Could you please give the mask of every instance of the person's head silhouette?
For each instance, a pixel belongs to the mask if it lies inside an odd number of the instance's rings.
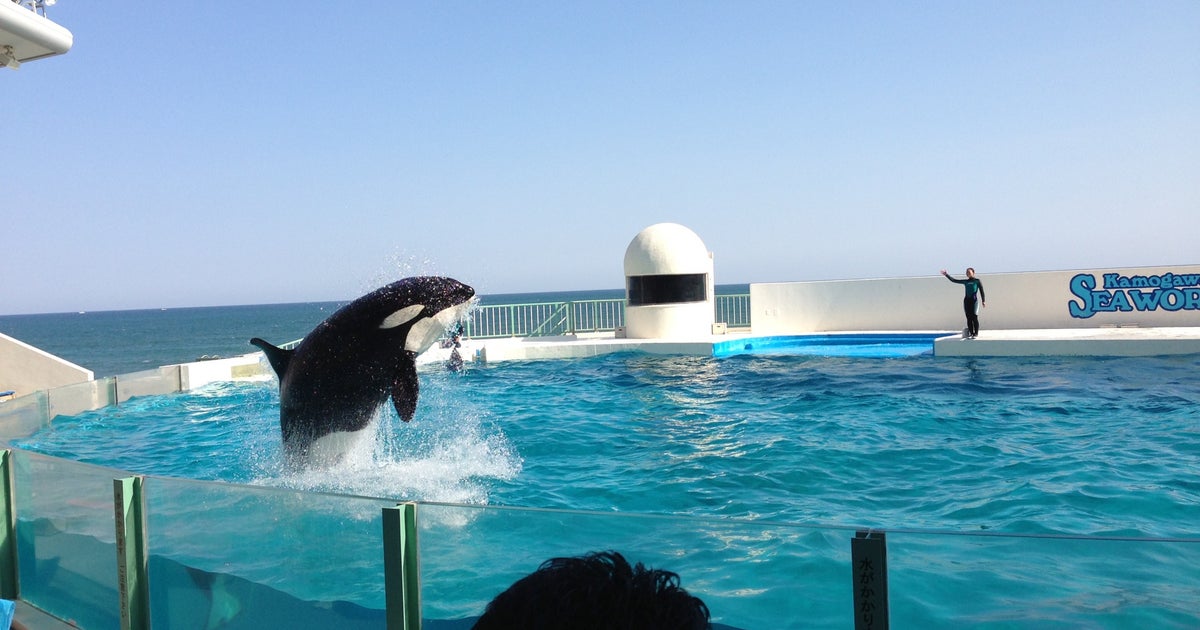
[[[619,552],[592,552],[582,557],[553,558],[494,598],[474,626],[475,630],[519,628],[593,630],[640,629],[664,629],[697,630],[710,628],[708,607],[699,599],[691,595],[680,586],[679,576],[673,572],[646,568],[641,563],[631,566]]]

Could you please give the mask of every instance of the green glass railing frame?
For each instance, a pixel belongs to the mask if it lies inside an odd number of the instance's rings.
[[[614,548],[639,562],[680,573],[685,588],[705,601],[718,623],[741,628],[784,627],[802,620],[808,627],[847,627],[857,611],[852,541],[862,536],[852,528],[759,520],[467,505],[428,502],[397,505],[394,500],[202,481],[124,475],[122,471],[12,449],[0,461],[13,472],[17,537],[24,540],[17,567],[1,567],[20,576],[22,599],[83,627],[170,627],[199,614],[265,616],[291,620],[288,627],[355,627],[355,623],[386,623],[387,628],[417,628],[423,619],[455,620],[478,615],[493,596],[549,558]],[[1118,627],[1135,621],[1153,627],[1185,627],[1196,620],[1193,595],[1200,591],[1200,539],[1067,536],[887,529],[886,596],[893,620],[901,627],[969,627],[1050,623],[1071,627]],[[332,585],[347,580],[376,589],[379,596],[352,603]],[[954,593],[955,610],[930,610],[926,605],[930,593]],[[336,581],[317,572],[304,548],[322,548],[316,562],[336,570]],[[272,544],[239,539],[237,533],[264,529]],[[521,545],[497,545],[498,532]],[[223,598],[238,602],[236,610],[221,608]]]

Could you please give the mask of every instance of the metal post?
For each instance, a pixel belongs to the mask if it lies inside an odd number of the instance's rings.
[[[859,530],[851,541],[852,563],[852,577],[855,630],[889,630],[889,616],[885,533],[880,531],[866,530]]]
[[[3,521],[0,525],[0,598],[16,600],[19,596],[18,552],[16,530],[16,519],[13,456],[11,449],[0,450],[0,491],[3,495],[2,503]]]
[[[121,630],[148,630],[150,626],[148,573],[147,566],[148,551],[147,547],[145,510],[143,490],[143,476],[113,479],[118,569],[118,583]]]
[[[420,588],[416,514],[417,504],[412,501],[383,509],[386,624],[388,630],[420,630],[421,624]]]

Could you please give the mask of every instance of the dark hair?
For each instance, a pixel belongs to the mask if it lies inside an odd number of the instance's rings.
[[[646,568],[640,562],[631,567],[622,555],[614,551],[588,553],[581,557],[554,558],[545,562],[534,572],[522,578],[494,598],[473,627],[477,630],[506,628],[607,630],[660,629],[698,630],[710,628],[708,607],[681,587],[679,576],[673,572]]]

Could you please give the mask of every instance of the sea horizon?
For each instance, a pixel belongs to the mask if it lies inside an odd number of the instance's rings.
[[[303,337],[322,321],[352,299],[341,300],[240,305],[171,307],[28,314],[0,315],[0,332],[92,372],[98,378],[152,369],[162,366],[195,361],[201,358],[238,356],[258,351],[248,343],[251,337],[260,337],[277,345]],[[577,301],[624,298],[625,289],[611,289],[485,294],[479,296],[480,305],[494,305]],[[750,284],[727,284],[714,287],[717,295],[746,294]]]
[[[625,288],[610,288],[608,289],[594,289],[495,293],[481,294],[477,296],[483,304],[495,305],[500,304],[539,303],[547,301],[576,301],[588,299],[618,299],[625,296]],[[300,301],[177,306],[114,308],[37,312],[33,313],[0,313],[0,319],[9,318],[100,313],[146,312],[192,309],[210,309],[271,306],[286,306],[320,304],[345,304],[357,298],[344,298],[331,300],[304,300]],[[715,295],[728,295],[749,292],[750,283],[714,284]],[[578,296],[565,299],[556,298],[549,300],[543,298],[563,295]]]

